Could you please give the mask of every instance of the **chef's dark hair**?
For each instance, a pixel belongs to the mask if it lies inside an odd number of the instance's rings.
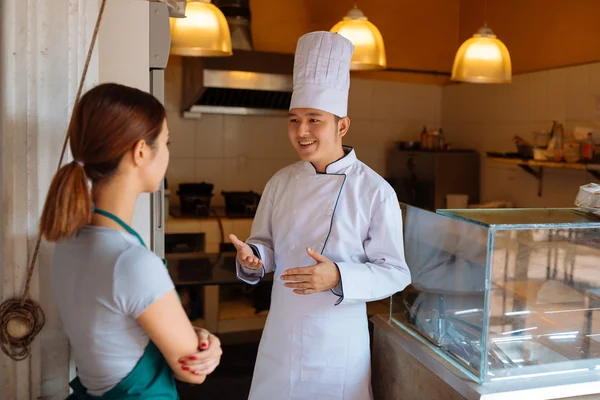
[[[73,111],[68,130],[71,152],[75,161],[63,166],[53,178],[45,202],[40,224],[40,232],[50,243],[73,236],[84,226],[90,223],[92,214],[92,198],[89,184],[95,185],[111,178],[116,172],[124,155],[131,151],[139,141],[144,140],[149,147],[154,148],[166,116],[164,106],[152,95],[137,89],[119,84],[107,83],[95,87],[83,95]]]

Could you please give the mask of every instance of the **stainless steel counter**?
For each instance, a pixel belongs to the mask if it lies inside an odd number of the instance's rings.
[[[507,399],[600,399],[600,366],[597,367],[598,373],[570,377],[566,374],[526,380],[500,381],[479,385],[426,343],[423,338],[402,328],[383,315],[377,315],[371,319],[374,325],[373,352],[373,373],[372,378],[374,395],[376,400],[417,399],[433,399],[437,400],[454,399],[494,400]]]

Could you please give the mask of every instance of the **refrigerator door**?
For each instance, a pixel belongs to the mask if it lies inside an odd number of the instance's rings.
[[[150,2],[149,25],[150,29],[149,44],[150,92],[160,101],[164,104],[164,70],[167,65],[170,47],[170,32],[169,11],[168,7],[165,3],[157,2]],[[150,196],[150,241],[149,245],[152,251],[156,253],[159,257],[164,258],[165,252],[164,234],[165,210],[165,189],[163,180],[158,191],[154,193]]]

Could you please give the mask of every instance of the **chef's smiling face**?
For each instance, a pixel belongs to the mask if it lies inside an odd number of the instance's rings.
[[[316,109],[304,108],[295,108],[290,111],[288,119],[288,135],[291,142],[301,159],[313,163],[318,172],[324,172],[327,165],[343,157],[342,139],[347,132],[350,125],[349,117],[339,118],[330,113]]]

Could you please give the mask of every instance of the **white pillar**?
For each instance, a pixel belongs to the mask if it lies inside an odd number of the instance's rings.
[[[56,168],[98,11],[99,0],[1,0],[0,5],[1,40],[0,57],[0,188],[0,297],[4,299],[21,295],[26,277],[28,264],[37,238],[39,218],[47,190]],[[0,400],[36,399],[41,396],[53,399],[64,399],[68,393],[69,367],[68,342],[62,330],[50,290],[49,271],[52,247],[43,242],[31,290],[31,297],[42,302],[47,324],[33,345],[31,357],[17,363],[0,353]],[[104,81],[119,82],[147,90],[149,83],[148,60],[148,4],[146,0],[108,0],[94,59],[88,72],[85,89]],[[141,200],[141,208],[137,210],[135,226],[145,238],[149,238],[149,202],[147,198]]]

